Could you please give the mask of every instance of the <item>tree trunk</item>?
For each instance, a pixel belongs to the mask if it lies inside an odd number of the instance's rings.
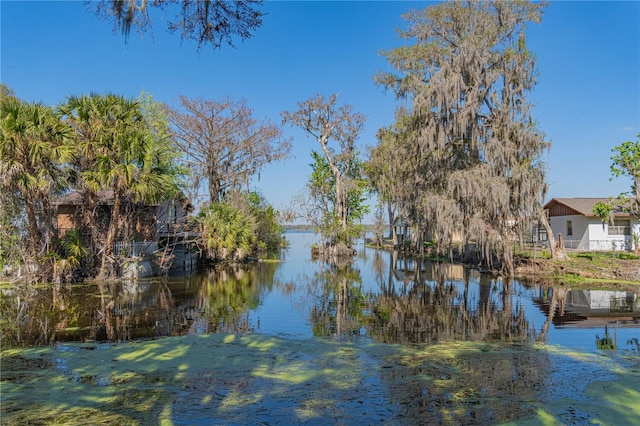
[[[111,218],[108,229],[105,247],[103,252],[101,269],[100,274],[102,277],[111,276],[113,272],[112,267],[113,265],[111,261],[114,251],[114,244],[120,217],[121,199],[121,195],[119,191],[115,189],[114,194],[114,202],[111,214]]]
[[[391,202],[387,202],[387,209],[388,213],[390,237],[392,238],[392,241],[394,248],[397,244],[397,234],[395,229],[395,225],[396,219],[393,210]]]
[[[346,232],[347,226],[347,215],[348,193],[345,181],[345,177],[336,164],[335,158],[333,156],[327,145],[328,144],[329,134],[323,135],[317,139],[320,144],[328,164],[334,176],[336,194],[337,212],[340,222],[342,230]]]
[[[31,254],[35,254],[41,250],[40,243],[40,237],[38,229],[37,220],[35,210],[34,201],[29,199],[25,199],[25,206],[27,215],[28,223],[28,229],[30,241],[31,249]]]
[[[632,213],[637,216],[639,216],[640,214],[640,176],[634,176],[634,191],[635,199],[633,203]]]
[[[540,217],[540,222],[546,230],[550,250],[552,259],[557,260],[569,260],[569,257],[567,256],[561,234],[559,234],[559,240],[557,244],[545,212],[543,210]]]
[[[210,197],[210,203],[218,203],[221,201],[220,196],[220,184],[219,179],[215,178],[211,173],[208,178],[208,186]]]
[[[503,239],[502,256],[502,263],[501,268],[503,273],[508,276],[513,277],[515,269],[514,265],[513,252],[511,242],[506,239]]]
[[[48,198],[44,197],[42,200],[42,204],[43,212],[45,212],[45,216],[43,218],[43,226],[44,230],[43,235],[44,239],[43,242],[43,246],[48,252],[52,238],[55,237],[54,229],[53,224],[53,210]]]
[[[75,213],[76,227],[81,230],[83,239],[85,236],[85,232],[88,232],[89,242],[89,246],[88,259],[91,259],[88,264],[93,274],[97,265],[99,249],[101,245],[100,221],[97,215],[97,195],[86,190],[82,191],[82,202],[76,209]]]
[[[342,231],[347,231],[347,218],[348,212],[347,210],[348,196],[344,182],[344,178],[338,169],[332,167],[334,174],[336,182],[336,191],[337,209],[337,213],[339,218]]]

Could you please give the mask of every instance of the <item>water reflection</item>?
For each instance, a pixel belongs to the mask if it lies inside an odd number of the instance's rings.
[[[313,276],[307,283],[314,298],[309,314],[314,336],[340,336],[359,335],[362,328],[366,321],[364,312],[365,302],[360,271],[351,264],[342,265],[332,264],[323,264],[322,269]]]
[[[601,328],[613,323],[620,327],[640,327],[640,301],[637,293],[629,291],[605,290],[574,290],[559,286],[539,288],[539,293],[533,299],[534,303],[545,313],[548,322],[559,328],[573,327],[578,328]]]
[[[54,341],[86,341],[91,340],[119,342],[143,338],[187,334],[218,333],[236,333],[254,331],[248,320],[248,313],[258,305],[261,293],[271,291],[274,273],[279,264],[261,264],[257,266],[245,267],[237,266],[213,269],[209,273],[182,278],[170,278],[147,280],[91,283],[80,285],[52,285],[33,288],[19,286],[9,289],[4,289],[0,300],[3,324],[0,341],[4,347],[47,344]]]
[[[301,236],[291,235],[291,245],[280,263],[265,263],[249,266],[225,266],[187,277],[75,285],[54,284],[40,287],[14,287],[3,289],[0,300],[1,318],[0,342],[3,347],[46,344],[56,341],[119,341],[185,334],[254,332],[298,337],[363,336],[381,342],[409,344],[448,341],[514,342],[535,340],[548,341],[558,335],[583,326],[594,331],[587,337],[589,346],[594,347],[594,336],[608,326],[611,333],[619,333],[619,345],[637,337],[640,326],[640,307],[638,293],[629,291],[575,290],[561,286],[530,286],[516,281],[509,282],[452,264],[421,261],[401,256],[397,253],[361,248],[355,262],[347,265],[333,265],[310,261],[310,251]]]
[[[513,302],[514,294],[512,287],[502,281],[453,264],[428,262],[412,259],[398,259],[395,254],[391,254],[391,264],[396,266],[390,269],[386,281],[379,275],[380,291],[372,308],[370,332],[377,340],[396,343],[432,343],[442,340],[493,340],[506,341],[529,340],[532,334],[531,324],[525,317],[521,304]]]

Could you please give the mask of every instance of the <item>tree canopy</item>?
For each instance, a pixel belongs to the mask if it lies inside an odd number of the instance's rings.
[[[636,212],[640,212],[638,208],[640,205],[640,134],[638,134],[638,141],[627,141],[613,148],[612,151],[614,154],[611,159],[612,161],[611,168],[612,177],[619,177],[625,175],[632,178],[631,194],[633,195]]]
[[[319,143],[323,155],[314,152],[313,173],[310,184],[312,197],[316,200],[322,200],[319,204],[325,206],[323,233],[331,244],[344,243],[350,247],[354,220],[361,218],[364,212],[362,207],[364,193],[362,163],[359,158],[356,142],[366,120],[365,116],[353,110],[353,106],[346,104],[338,105],[338,96],[334,94],[328,97],[317,95],[298,103],[298,111],[282,113],[283,121],[299,127]]]
[[[370,148],[369,157],[365,164],[364,169],[367,175],[371,189],[377,194],[379,204],[386,207],[387,216],[394,245],[398,243],[395,224],[399,218],[409,218],[411,207],[415,200],[415,192],[411,190],[412,181],[409,177],[415,169],[415,161],[410,152],[410,144],[401,139],[408,136],[406,132],[401,132],[398,125],[392,125],[377,131],[378,144],[374,147]],[[402,113],[398,119],[402,121]]]
[[[179,10],[173,18],[167,18],[167,30],[172,33],[179,33],[181,38],[196,41],[198,48],[208,44],[214,49],[219,49],[224,44],[234,47],[234,38],[238,37],[242,40],[250,38],[255,30],[261,26],[264,13],[259,10],[263,0],[203,0],[99,0],[95,5],[96,14],[113,22],[114,31],[120,31],[127,40],[133,28],[142,34],[152,31],[153,24],[152,13],[153,9],[159,11],[158,17],[164,19],[172,11]],[[94,6],[94,2],[87,2],[90,6]]]
[[[175,140],[184,155],[184,159],[191,169],[192,189],[196,192],[202,183],[207,185],[210,202],[220,202],[229,191],[240,190],[243,186],[247,186],[251,178],[257,175],[264,165],[289,157],[290,140],[283,137],[281,127],[277,126],[267,119],[260,121],[253,116],[253,112],[244,100],[236,101],[226,98],[219,101],[199,98],[192,99],[181,96],[179,106],[174,108],[166,106],[172,131]]]
[[[0,99],[0,189],[13,197],[18,197],[11,203],[6,199],[6,205],[24,205],[26,213],[28,229],[28,246],[32,254],[44,254],[53,231],[50,217],[45,212],[50,206],[51,197],[65,188],[65,173],[61,165],[65,162],[71,160],[74,154],[69,142],[71,130],[61,122],[51,108],[41,103],[33,103],[20,100],[7,91]]]
[[[452,1],[407,13],[408,29],[400,32],[400,37],[413,43],[383,53],[394,71],[379,73],[376,78],[378,83],[394,92],[408,107],[396,123],[394,147],[405,155],[412,169],[396,178],[406,180],[405,187],[412,192],[410,208],[406,209],[407,218],[418,232],[416,236],[433,240],[440,251],[459,240],[463,248],[474,246],[489,267],[496,258],[504,272],[513,272],[511,241],[513,235],[521,235],[539,215],[546,188],[544,175],[545,167],[540,157],[548,145],[537,128],[527,96],[536,83],[535,55],[527,48],[525,33],[528,22],[540,22],[544,4],[522,1],[496,2]]]
[[[289,141],[281,137],[281,129],[267,121],[257,122],[244,102],[184,102],[193,108],[183,115],[158,102],[144,92],[136,99],[109,93],[73,95],[54,108],[42,104],[22,101],[5,85],[0,86],[0,266],[28,264],[33,274],[26,279],[57,281],[99,276],[110,278],[118,276],[124,257],[115,250],[116,243],[133,241],[148,230],[149,209],[182,195],[188,164],[194,165],[192,172],[202,165],[204,172],[195,179],[208,179],[207,171],[214,170],[215,201],[225,201],[204,208],[199,220],[203,232],[202,237],[188,242],[205,248],[213,260],[238,259],[261,254],[281,247],[283,229],[277,222],[279,214],[259,193],[242,192],[241,187],[269,161],[288,155]],[[55,225],[55,205],[64,218],[64,228]],[[181,133],[171,124],[176,124],[195,133]],[[182,139],[175,140],[176,130]]]
[[[616,207],[634,215],[640,215],[640,134],[638,134],[638,141],[626,141],[616,146],[611,150],[613,154],[611,158],[612,163],[610,167],[611,173],[611,179],[623,176],[631,177],[632,183],[629,192],[624,192],[614,197],[605,202],[598,202],[593,209],[593,214],[601,218],[603,223],[612,222],[613,218],[612,213]]]
[[[176,153],[170,140],[154,129],[144,115],[139,101],[112,94],[71,96],[59,107],[59,113],[74,130],[78,153],[74,166],[76,173],[75,187],[79,190],[83,199],[84,225],[93,229],[92,245],[102,253],[101,273],[113,276],[116,272],[113,267],[113,246],[117,237],[123,237],[122,209],[125,203],[156,202],[171,198],[179,188],[181,169],[175,166]],[[95,230],[97,197],[102,193],[113,197],[113,205],[105,239]]]

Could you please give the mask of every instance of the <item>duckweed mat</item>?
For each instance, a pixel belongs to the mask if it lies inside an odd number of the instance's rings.
[[[426,346],[407,346],[319,339],[296,340],[252,334],[234,335],[193,335],[117,344],[57,344],[53,346],[3,350],[0,362],[0,420],[3,425],[48,424],[56,425],[113,424],[122,425],[303,424],[307,425],[390,424],[600,424],[605,425],[640,424],[640,359],[637,353],[604,352],[597,354],[572,352],[557,346],[526,344],[498,344],[471,342],[455,342]]]

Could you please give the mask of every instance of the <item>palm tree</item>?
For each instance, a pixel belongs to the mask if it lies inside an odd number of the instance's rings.
[[[256,240],[255,232],[257,227],[252,216],[246,215],[239,210],[228,204],[222,203],[215,203],[202,211],[200,215],[200,219],[202,226],[203,239],[208,251],[209,257],[215,260],[224,260],[231,258],[235,260],[240,259],[254,251]]]
[[[114,198],[107,230],[107,235],[102,248],[101,275],[113,275],[115,263],[113,259],[113,247],[119,231],[122,227],[122,207],[125,202],[135,203],[161,201],[174,195],[178,188],[180,170],[172,164],[176,155],[170,140],[156,132],[145,117],[138,101],[111,94],[103,95],[92,94],[84,96],[71,96],[59,108],[59,112],[72,126],[76,132],[80,157],[76,164],[78,175],[78,185],[91,205],[96,206],[98,193],[109,194]],[[94,239],[100,238],[94,227],[93,232]],[[91,209],[87,212],[90,219],[95,209]],[[93,223],[85,219],[85,224]],[[94,242],[100,247],[99,241]]]
[[[29,103],[12,96],[2,96],[0,104],[0,173],[2,190],[16,195],[21,198],[26,212],[30,255],[42,255],[47,248],[52,232],[50,209],[50,198],[53,193],[63,190],[66,185],[65,175],[62,165],[73,157],[73,153],[68,141],[71,130],[58,119],[51,108],[40,103]]]

